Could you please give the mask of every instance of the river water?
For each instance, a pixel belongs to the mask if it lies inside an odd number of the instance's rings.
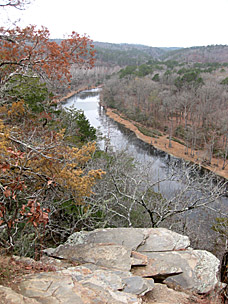
[[[91,89],[93,90],[84,91],[69,98],[63,105],[64,108],[74,108],[79,110],[83,110],[85,115],[92,126],[99,130],[98,133],[102,133],[106,140],[100,140],[100,149],[106,149],[111,147],[115,150],[124,150],[140,163],[145,165],[150,166],[151,170],[153,173],[154,180],[163,179],[167,174],[170,161],[174,159],[164,152],[156,150],[150,145],[138,139],[135,134],[114,121],[106,115],[102,107],[99,106],[100,96],[100,89]],[[178,189],[178,183],[169,181],[166,181],[159,184],[159,190],[165,195]]]
[[[128,154],[133,156],[139,163],[147,167],[150,167],[154,180],[163,179],[168,173],[171,164],[176,160],[178,164],[178,159],[170,156],[164,152],[157,150],[150,145],[145,143],[137,138],[134,133],[128,130],[108,117],[102,107],[99,106],[100,94],[100,89],[94,89],[92,90],[84,91],[69,98],[63,106],[65,108],[75,108],[79,110],[83,110],[85,115],[92,126],[99,130],[108,140],[104,140],[100,141],[100,147],[103,149],[108,149],[112,146],[114,150],[125,150]],[[200,230],[200,234],[208,235],[206,236],[211,238],[211,228],[212,224],[210,216],[204,220],[206,226],[202,227],[197,223],[201,219],[202,213],[198,213],[199,208],[190,215],[191,220],[193,219],[195,223],[194,225]],[[168,181],[160,183],[158,187],[153,190],[158,190],[166,197],[170,197],[177,190],[181,188],[181,184],[175,181]],[[224,214],[228,212],[228,200],[226,196],[218,200],[215,206],[222,209]],[[208,214],[203,214],[204,217],[209,215]],[[207,232],[202,232],[201,228],[206,231]]]

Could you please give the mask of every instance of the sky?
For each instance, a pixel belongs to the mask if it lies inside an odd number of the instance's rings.
[[[227,18],[228,10],[228,0],[32,0],[32,4],[25,11],[21,11],[13,9],[1,9],[0,16],[0,26],[6,26],[6,16],[12,21],[21,18],[20,25],[25,26],[31,24],[42,25],[47,27],[51,33],[51,38],[62,38],[73,31],[73,30],[80,34],[87,34],[92,40],[97,41],[113,43],[128,43],[141,44],[156,47],[187,47],[208,45],[215,44],[228,44],[228,22]]]

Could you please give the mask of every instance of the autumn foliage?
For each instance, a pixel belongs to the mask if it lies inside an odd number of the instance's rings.
[[[66,114],[64,129],[58,112],[49,97],[53,97],[52,89],[54,85],[60,87],[64,84],[70,84],[71,75],[70,71],[72,65],[85,69],[93,68],[95,51],[91,40],[86,36],[82,36],[74,32],[65,39],[58,43],[49,39],[50,34],[47,28],[43,27],[39,30],[34,24],[24,28],[16,27],[9,29],[0,27],[0,247],[4,247],[6,250],[24,255],[33,255],[34,250],[41,252],[43,241],[47,241],[56,243],[77,228],[77,217],[88,210],[89,206],[82,212],[85,201],[93,192],[93,187],[98,179],[105,173],[101,170],[89,170],[87,165],[96,150],[96,143],[87,141],[87,134],[91,131],[84,116],[70,118],[71,114]],[[76,120],[80,118],[80,124],[87,125],[86,134],[80,134],[76,123],[75,128],[69,131],[68,120]],[[3,6],[11,6],[21,9],[27,1],[6,1]],[[73,215],[68,210],[74,210]]]
[[[22,29],[18,27],[11,29],[0,28],[0,43],[1,47],[0,54],[1,84],[7,83],[10,79],[16,75],[36,75],[45,79],[63,81],[70,81],[70,67],[73,63],[84,68],[91,68],[94,64],[94,51],[92,42],[88,37],[80,35],[74,32],[66,39],[62,40],[60,44],[49,40],[50,33],[47,28],[43,27],[41,29],[37,29],[33,24]]]
[[[56,131],[46,130],[35,121],[31,124],[27,120],[27,116],[24,121],[27,125],[22,128],[22,124],[17,122],[12,131],[0,121],[0,135],[1,139],[0,150],[0,185],[1,189],[0,196],[0,225],[6,225],[7,236],[9,240],[0,238],[1,245],[13,249],[15,245],[15,232],[25,229],[25,225],[30,224],[33,226],[38,239],[49,223],[49,230],[53,228],[49,222],[49,218],[52,217],[52,224],[58,216],[58,207],[67,202],[71,205],[76,207],[84,204],[84,199],[92,194],[92,188],[97,179],[101,178],[104,173],[100,170],[87,170],[86,165],[95,151],[96,147],[95,143],[89,143],[79,148],[66,144],[64,137],[65,130]]]

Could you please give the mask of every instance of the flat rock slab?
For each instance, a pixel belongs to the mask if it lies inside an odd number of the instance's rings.
[[[69,244],[77,244],[100,243],[112,243],[122,245],[133,250],[142,252],[146,251],[150,252],[159,251],[163,251],[182,250],[188,248],[190,245],[190,241],[188,237],[179,234],[169,230],[165,228],[108,228],[106,229],[97,229],[93,231],[89,232],[83,231],[75,233],[69,237],[66,243]]]
[[[160,253],[145,253],[148,258],[148,266],[142,267],[134,267],[132,271],[134,275],[142,275],[143,277],[147,277],[162,278],[166,280],[162,281],[167,284],[172,284],[180,286],[184,289],[193,291],[199,293],[206,293],[214,289],[218,281],[217,277],[219,269],[220,262],[215,256],[208,252],[203,250],[187,250],[185,251],[162,252]],[[165,278],[165,273],[170,273],[173,272],[173,275]],[[177,272],[175,276],[174,274],[175,270]],[[179,270],[181,273],[177,274]]]
[[[140,277],[135,277],[129,272],[120,271],[101,268],[92,264],[86,264],[88,265],[79,266],[56,272],[48,273],[43,273],[29,276],[21,282],[19,288],[22,295],[29,298],[34,299],[40,303],[47,304],[54,304],[58,303],[71,304],[71,303],[78,304],[98,304],[105,304],[109,303],[116,304],[139,304],[143,302],[138,295],[143,295],[153,289],[154,285],[153,280],[147,280]]]
[[[45,251],[49,256],[56,257],[64,260],[73,262],[77,262],[81,264],[86,263],[92,263],[96,265],[117,269],[125,271],[129,271],[131,268],[131,251],[130,249],[120,245],[112,244],[91,243],[89,244],[71,245],[69,244],[61,245],[54,250],[49,251],[51,252]]]

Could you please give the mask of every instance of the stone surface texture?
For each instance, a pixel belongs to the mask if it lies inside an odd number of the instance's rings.
[[[111,228],[107,229],[99,229],[89,232],[78,232],[73,234],[66,243],[54,249],[50,248],[44,251],[46,255],[42,259],[42,263],[49,263],[56,267],[56,271],[24,276],[17,289],[17,293],[4,287],[0,288],[0,303],[23,303],[34,303],[53,304],[57,303],[94,304],[119,304],[162,303],[177,304],[198,303],[196,293],[203,294],[212,292],[218,284],[219,260],[210,253],[202,250],[194,250],[190,248],[189,238],[176,233],[164,228]]]
[[[38,304],[41,302],[38,302],[34,299],[26,297],[12,290],[11,288],[3,286],[0,285],[0,304]]]

